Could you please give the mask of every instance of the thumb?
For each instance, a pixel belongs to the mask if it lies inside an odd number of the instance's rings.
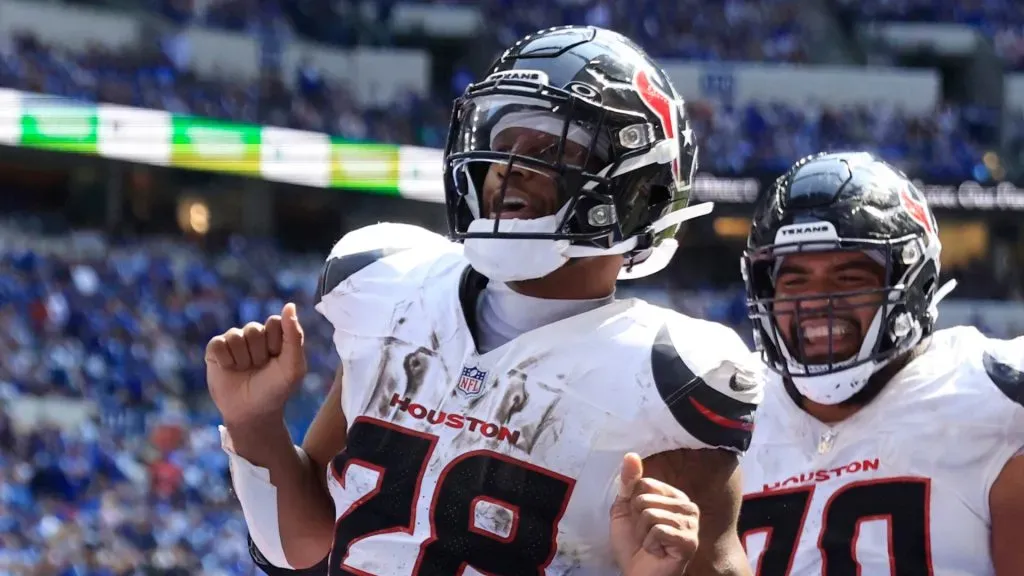
[[[643,462],[638,454],[630,452],[625,455],[623,459],[620,475],[618,498],[623,499],[630,499],[636,485],[643,477]]]
[[[298,367],[305,362],[303,347],[304,341],[304,332],[298,319],[296,305],[293,303],[287,303],[282,310],[281,316],[282,320],[282,360],[286,363]]]
[[[289,302],[283,308],[281,313],[283,334],[283,341],[286,346],[302,345],[304,336],[303,330],[297,316],[297,306],[293,303]]]
[[[643,466],[642,461],[636,453],[627,453],[624,457],[618,481],[617,493],[610,509],[610,514],[614,531],[617,523],[622,530],[621,520],[630,520],[633,515],[631,503],[633,493],[637,484],[642,479]]]

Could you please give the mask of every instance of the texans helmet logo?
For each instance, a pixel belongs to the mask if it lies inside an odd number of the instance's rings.
[[[935,235],[935,228],[933,224],[933,220],[925,203],[917,198],[913,192],[905,185],[900,191],[899,195],[901,205],[911,218],[921,226],[928,235]]]
[[[672,172],[674,180],[677,186],[682,182],[678,149],[679,120],[678,116],[679,102],[654,83],[646,70],[640,69],[634,76],[633,85],[643,103],[659,120],[665,137],[677,144],[675,157],[672,163]]]

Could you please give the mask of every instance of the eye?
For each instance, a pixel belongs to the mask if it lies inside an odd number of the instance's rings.
[[[492,150],[498,152],[509,152],[514,141],[514,140],[508,137],[501,135],[495,138],[492,144]]]
[[[790,289],[806,285],[807,281],[806,277],[798,275],[788,274],[786,275],[780,276],[776,283],[777,289]]]
[[[548,145],[538,150],[538,152],[533,155],[536,159],[549,163],[553,163],[557,161],[558,147],[557,141]]]
[[[838,276],[837,280],[840,284],[848,286],[855,286],[876,285],[879,283],[877,277],[864,273],[843,273]]]

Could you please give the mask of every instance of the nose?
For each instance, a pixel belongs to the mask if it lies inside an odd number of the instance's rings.
[[[804,318],[825,315],[830,311],[831,299],[825,296],[817,295],[803,298],[796,304],[796,313],[800,318]]]
[[[514,161],[510,160],[511,161],[495,164],[495,171],[498,177],[503,181],[513,176],[524,180],[528,180],[533,176],[533,172],[515,164]]]

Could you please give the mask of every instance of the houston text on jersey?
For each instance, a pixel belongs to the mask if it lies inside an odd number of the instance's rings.
[[[520,436],[520,430],[512,430],[504,426],[492,423],[466,415],[450,413],[439,410],[429,409],[422,405],[414,403],[408,398],[400,397],[397,393],[392,395],[390,405],[402,411],[419,420],[425,420],[429,423],[436,426],[446,426],[456,429],[467,428],[471,432],[478,433],[485,437],[507,442],[512,445],[516,444]]]
[[[825,482],[831,479],[864,472],[878,470],[880,463],[880,458],[852,461],[846,465],[833,468],[813,471],[790,477],[782,481],[763,485],[763,491],[767,491],[798,486],[809,483]]]

